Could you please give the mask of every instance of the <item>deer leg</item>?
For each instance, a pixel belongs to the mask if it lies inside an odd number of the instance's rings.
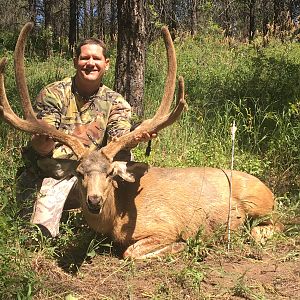
[[[280,223],[274,223],[276,224],[259,225],[252,228],[251,233],[252,238],[258,243],[265,244],[267,240],[271,238],[276,232],[281,232],[283,229],[283,225]]]
[[[185,246],[185,242],[176,242],[169,244],[162,244],[160,240],[156,238],[150,237],[146,238],[138,241],[132,245],[127,248],[123,255],[124,258],[140,259],[144,259],[149,258],[158,257],[162,256],[166,254],[170,254],[179,252],[183,250]]]

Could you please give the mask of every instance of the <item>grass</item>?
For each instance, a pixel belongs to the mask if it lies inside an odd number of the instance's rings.
[[[100,284],[116,295],[102,294],[101,299],[118,299],[117,295],[124,288],[128,300],[140,294],[147,299],[175,299],[186,294],[206,299],[222,293],[258,299],[263,299],[261,292],[254,294],[252,286],[241,276],[234,286],[217,289],[218,284],[213,288],[207,285],[213,270],[207,263],[213,257],[223,262],[223,258],[231,260],[246,258],[260,261],[267,251],[276,252],[281,245],[291,250],[281,256],[281,262],[298,261],[299,221],[300,208],[299,186],[300,88],[298,84],[300,76],[300,45],[296,43],[282,43],[275,40],[265,49],[257,45],[236,44],[232,48],[219,37],[208,36],[175,41],[178,60],[178,74],[185,76],[187,98],[189,109],[176,124],[164,130],[152,144],[152,152],[149,158],[144,157],[145,145],[140,145],[134,152],[136,160],[145,161],[152,165],[168,167],[205,166],[229,168],[231,161],[231,145],[230,127],[234,119],[238,128],[236,135],[234,168],[248,172],[264,180],[276,192],[279,216],[286,224],[286,232],[277,236],[263,247],[256,244],[249,238],[250,224],[246,224],[244,230],[233,236],[231,253],[227,254],[226,245],[221,238],[221,230],[208,240],[202,239],[201,229],[195,238],[188,241],[186,250],[179,258],[171,256],[157,262],[151,262],[140,265],[132,262],[121,262],[115,258],[111,243],[92,233],[85,225],[80,214],[66,215],[61,227],[62,234],[58,240],[43,239],[36,233],[23,232],[29,225],[18,217],[18,210],[25,204],[16,203],[14,185],[15,174],[22,165],[21,148],[29,139],[28,135],[15,131],[0,120],[0,271],[0,299],[65,299],[73,297],[79,299],[88,293],[80,284],[84,281],[92,296],[97,273]],[[58,55],[44,61],[29,56],[26,61],[26,70],[30,95],[34,100],[42,86],[73,73],[72,61]],[[152,116],[159,104],[163,90],[164,72],[160,71],[166,66],[162,42],[155,42],[147,52],[145,103],[145,117]],[[12,53],[6,52],[10,60],[6,73],[6,83],[7,95],[16,111],[21,112],[12,72]],[[113,87],[113,67],[108,74],[105,83]],[[141,294],[143,281],[150,288]],[[101,256],[100,273],[95,264]],[[66,274],[72,274],[77,287]],[[127,285],[121,285],[122,279]],[[214,265],[218,271],[220,266]]]

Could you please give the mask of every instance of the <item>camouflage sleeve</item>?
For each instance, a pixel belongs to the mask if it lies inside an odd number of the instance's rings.
[[[42,119],[47,122],[47,123],[56,127],[57,128],[59,128],[60,122],[61,109],[62,107],[61,99],[57,93],[55,93],[55,90],[53,90],[48,86],[43,89],[42,89],[37,98],[35,108],[36,114],[38,119]]]
[[[130,119],[131,117],[131,108],[127,101],[120,95],[118,95],[113,101],[111,111],[108,120],[107,127],[108,141],[110,141],[113,137],[117,137],[125,134],[129,132],[131,127]]]
[[[55,85],[51,84],[42,89],[38,95],[36,101],[35,109],[36,115],[38,119],[42,119],[51,125],[59,129],[61,121],[62,107],[62,97],[64,97],[63,90],[60,86]],[[56,142],[55,145],[55,149],[53,150],[52,157],[62,159],[74,158],[72,150],[66,146]]]
[[[114,137],[120,136],[130,132],[131,125],[130,121],[131,117],[131,108],[128,102],[119,94],[112,102],[112,106],[107,125],[107,130],[108,142]],[[132,155],[130,149],[123,149],[115,156],[114,160],[128,161],[132,160]]]

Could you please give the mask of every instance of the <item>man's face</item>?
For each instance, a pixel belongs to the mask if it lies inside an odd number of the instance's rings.
[[[74,59],[74,66],[77,71],[77,76],[81,79],[85,81],[101,81],[102,78],[105,72],[109,67],[109,59],[106,59],[103,54],[103,50],[101,46],[93,44],[86,44],[81,47],[81,53],[79,57]]]

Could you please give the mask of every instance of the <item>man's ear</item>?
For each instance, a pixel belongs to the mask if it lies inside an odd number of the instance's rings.
[[[111,165],[111,169],[110,173],[112,174],[112,177],[119,175],[121,178],[128,182],[135,182],[135,178],[134,177],[131,173],[127,172],[127,162],[119,161],[114,161]]]
[[[107,57],[106,61],[106,65],[105,69],[106,71],[109,70],[110,65],[110,61]]]

